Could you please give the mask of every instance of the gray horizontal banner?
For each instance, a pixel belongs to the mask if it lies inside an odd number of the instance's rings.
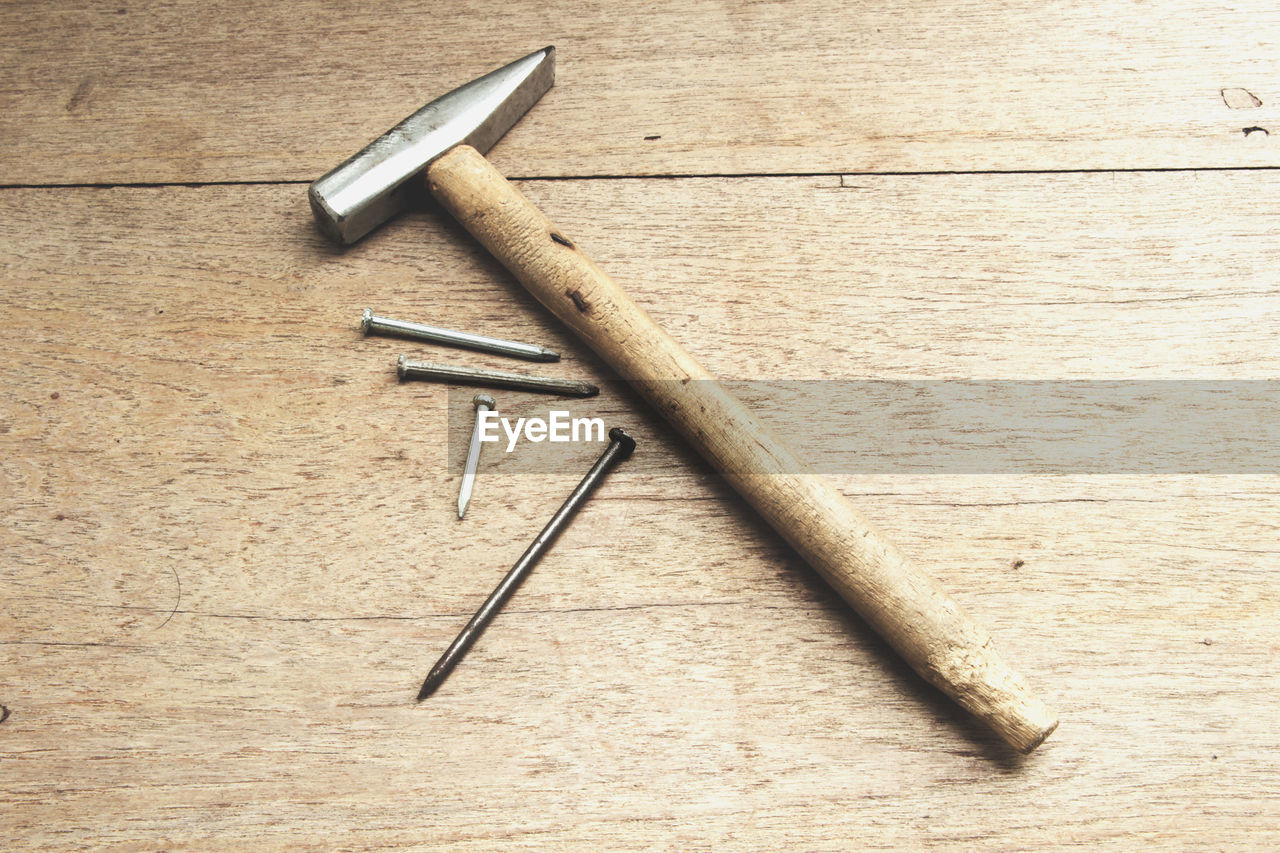
[[[827,474],[1110,474],[1251,474],[1280,472],[1280,380],[1010,380],[834,381],[780,380],[722,382],[812,469]],[[481,462],[520,472],[562,471],[568,459],[584,459],[582,445],[605,442],[608,428],[634,420],[640,397],[622,382],[605,383],[599,397],[579,401],[495,391],[499,412],[490,424]],[[470,403],[476,389],[453,388],[450,393],[450,465],[461,468],[475,417]],[[643,465],[646,454],[642,445],[628,467]]]

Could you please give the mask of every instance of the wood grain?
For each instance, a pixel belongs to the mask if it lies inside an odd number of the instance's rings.
[[[340,254],[314,233],[300,186],[12,189],[0,194],[0,492],[3,607],[0,611],[0,795],[5,849],[205,849],[782,848],[1127,849],[1272,848],[1280,839],[1274,714],[1280,607],[1273,576],[1280,476],[1228,476],[865,474],[837,474],[840,489],[985,623],[1070,722],[1028,760],[1019,759],[909,671],[691,454],[458,228],[436,211],[406,217]],[[1280,220],[1264,199],[1280,189],[1273,174],[1232,171],[1159,174],[971,175],[521,182],[521,186],[712,371],[733,378],[1270,378],[1278,368],[1273,248]],[[545,344],[564,353],[562,373],[606,383],[596,411],[635,430],[641,450],[608,481],[436,698],[412,705],[421,675],[595,456],[596,447],[571,447],[550,471],[489,452],[465,523],[452,518],[457,481],[446,440],[463,432],[468,395],[393,379],[401,341],[361,338],[355,323],[362,307]],[[513,411],[544,412],[546,399],[509,399]],[[478,354],[433,350],[461,364],[493,364]]]
[[[1272,3],[1179,2],[1156,9],[1137,1],[1049,5],[1033,0],[864,3],[812,0],[781,4],[678,0],[639,4],[585,4],[581,2],[382,4],[350,10],[319,0],[273,4],[180,2],[146,5],[82,0],[76,3],[7,3],[0,7],[0,58],[8,71],[0,85],[0,184],[313,180],[417,108],[461,83],[549,43],[558,46],[558,84],[493,152],[504,173],[521,176],[748,174],[979,170],[1276,167],[1279,138],[1280,13]]]

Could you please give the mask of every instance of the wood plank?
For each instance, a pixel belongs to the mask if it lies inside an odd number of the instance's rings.
[[[1280,474],[1218,475],[838,473],[838,484],[992,630],[1002,649],[1062,711],[1063,727],[1036,755],[1020,760],[906,670],[661,424],[616,387],[578,410],[633,425],[643,450],[608,482],[437,697],[420,707],[410,701],[426,668],[595,455],[595,447],[568,446],[555,470],[522,468],[491,448],[466,522],[451,518],[457,482],[447,445],[464,431],[467,393],[395,382],[391,364],[404,342],[361,338],[354,325],[361,307],[548,344],[566,354],[555,372],[607,382],[609,376],[438,212],[411,215],[342,254],[321,243],[297,186],[6,190],[0,193],[0,241],[11,260],[0,274],[0,552],[4,554],[0,636],[2,840],[6,849],[120,848],[289,849],[330,846],[480,850],[503,844],[568,849],[687,847],[961,848],[1274,846],[1280,835],[1277,734],[1271,724],[1280,605],[1269,567],[1274,558]],[[523,182],[523,187],[711,369],[733,378],[1267,378],[1276,372],[1275,211],[1238,199],[1275,192],[1280,176],[1231,172]],[[551,400],[512,398],[512,412],[543,412]],[[492,365],[486,356],[433,350],[454,362]]]
[[[180,2],[151,6],[85,1],[69,4],[9,3],[0,8],[0,54],[8,71],[0,85],[0,184],[313,180],[423,103],[488,70],[551,42],[559,48],[559,84],[493,153],[500,169],[522,176],[831,173],[839,172],[1276,167],[1280,12],[1260,0],[1230,5],[1184,1],[1156,12],[1141,2],[1045,5],[1031,0],[856,4],[817,0],[783,4],[725,4],[708,0],[600,6],[566,2],[508,3],[500,9],[453,0],[422,7],[387,3],[347,10],[316,0],[277,4]]]

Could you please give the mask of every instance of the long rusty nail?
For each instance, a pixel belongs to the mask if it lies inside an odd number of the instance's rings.
[[[611,442],[572,493],[437,662],[425,680],[417,697],[418,703],[432,694],[446,678],[544,554],[598,485],[616,464],[629,456],[635,448],[635,442],[623,429],[614,427],[609,433]]]

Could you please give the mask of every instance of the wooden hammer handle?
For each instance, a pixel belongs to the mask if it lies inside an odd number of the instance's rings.
[[[436,160],[426,171],[429,190],[535,297],[566,323],[670,422],[920,675],[981,719],[1016,749],[1029,753],[1056,728],[1056,716],[998,656],[989,637],[928,575],[914,567],[829,481],[811,471],[638,306],[475,149],[461,145]]]

